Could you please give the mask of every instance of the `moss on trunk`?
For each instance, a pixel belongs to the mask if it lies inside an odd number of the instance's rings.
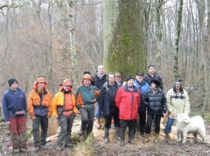
[[[106,9],[104,9],[105,14],[104,15],[104,45],[105,54],[104,61],[107,72],[117,72],[115,71],[121,72],[123,76],[129,75],[133,75],[137,72],[146,70],[146,61],[144,49],[144,43],[143,20],[143,16],[140,14],[141,10],[141,0],[118,0],[115,5],[114,5],[108,1],[104,1]],[[105,12],[110,10],[114,10],[113,15],[111,20],[110,17],[106,16],[110,15]],[[106,29],[112,30],[108,35]],[[117,22],[111,22],[115,20]],[[117,7],[114,9],[112,8]]]

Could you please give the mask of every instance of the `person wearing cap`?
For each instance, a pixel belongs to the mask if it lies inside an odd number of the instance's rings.
[[[123,84],[121,73],[117,72],[116,72],[114,76],[115,76],[115,80],[118,85],[118,87],[121,87]]]
[[[125,145],[125,134],[127,126],[129,128],[128,133],[129,140],[127,141],[131,144],[135,144],[134,140],[135,136],[136,125],[138,114],[138,108],[140,104],[140,98],[141,94],[139,90],[134,86],[134,78],[132,77],[128,77],[127,79],[127,83],[121,87],[120,88],[117,92],[115,100],[116,106],[118,107],[119,111],[119,115],[121,132],[120,136],[121,138],[120,145],[123,146]]]
[[[27,149],[27,146],[26,123],[27,102],[25,94],[18,86],[18,81],[14,78],[8,80],[9,88],[4,95],[2,104],[4,117],[6,124],[8,124],[12,144],[12,148],[13,152],[24,151],[28,150]]]
[[[96,87],[92,85],[91,86],[92,80],[92,78],[90,74],[89,73],[85,73],[83,76],[83,82],[82,80],[83,85],[78,88],[76,94],[76,104],[77,108],[80,112],[81,116],[81,123],[82,121],[81,128],[81,134],[84,140],[86,139],[88,135],[92,132],[93,128],[94,119],[95,105],[96,101],[96,97],[100,95],[100,90]]]
[[[104,67],[103,65],[99,65],[97,69],[97,72],[93,78],[93,85],[100,89],[102,89],[103,84],[107,81],[107,75],[105,74]],[[96,104],[96,108],[95,113],[97,124],[97,128],[99,129],[103,128],[102,122],[104,121],[103,119],[103,115],[100,110],[102,109],[98,108],[101,106],[101,96],[98,96],[96,99],[97,103]]]
[[[147,120],[145,130],[146,135],[145,138],[145,142],[149,142],[150,139],[151,127],[154,120],[154,124],[155,128],[154,129],[155,133],[154,138],[155,136],[155,142],[158,142],[159,138],[160,126],[160,121],[162,116],[165,115],[167,109],[166,104],[166,98],[164,93],[160,88],[160,83],[158,79],[152,79],[151,81],[151,85],[150,90],[145,93],[143,97],[143,101],[146,106],[147,112]]]
[[[52,95],[47,89],[47,82],[45,76],[39,76],[34,84],[34,88],[32,90],[29,94],[28,101],[28,111],[30,116],[33,121],[32,129],[34,141],[35,150],[37,151],[39,150],[46,145],[46,141],[48,126],[48,117],[50,117],[52,113]],[[41,140],[39,130],[40,124],[41,126]]]
[[[109,141],[109,129],[111,128],[112,118],[114,119],[114,124],[116,131],[116,137],[118,141],[120,138],[120,133],[119,135],[120,129],[119,113],[119,109],[116,107],[115,102],[116,93],[119,87],[115,80],[115,75],[111,73],[108,76],[108,80],[103,86],[101,92],[101,104],[103,105],[99,107],[103,110],[100,111],[103,112],[105,118],[104,135],[104,143],[108,143]]]
[[[144,81],[145,79],[145,83],[146,81],[150,86],[151,84],[152,79],[157,79],[158,80],[160,84],[159,88],[163,90],[163,85],[162,78],[156,73],[156,69],[155,65],[149,65],[148,68],[148,74],[146,75]]]
[[[164,132],[165,132],[165,140],[168,141],[170,140],[170,135],[169,135],[171,131],[172,126],[177,115],[181,113],[184,113],[188,115],[190,112],[190,106],[189,97],[187,91],[183,89],[182,81],[180,79],[176,79],[173,86],[174,87],[169,90],[168,91],[166,95],[167,100],[167,104],[168,112],[169,116],[167,122]]]
[[[143,95],[148,91],[149,91],[150,87],[148,83],[144,81],[144,73],[137,73],[136,76],[136,81],[135,79],[134,84],[138,90],[139,89],[141,92],[141,105],[139,107],[139,127],[140,135],[143,136],[144,136],[145,131],[146,119],[146,107],[142,99],[143,99]]]
[[[63,147],[71,147],[73,146],[71,140],[71,131],[73,123],[75,117],[77,112],[78,112],[76,106],[76,101],[75,97],[72,93],[72,81],[69,79],[65,79],[62,83],[60,88],[58,92],[56,94],[53,99],[52,110],[52,115],[56,117],[58,121],[60,128],[60,132],[58,137],[57,144],[60,149],[63,149]]]

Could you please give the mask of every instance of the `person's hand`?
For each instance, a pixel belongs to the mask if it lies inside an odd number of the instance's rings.
[[[31,119],[34,120],[37,118],[34,116],[32,116]]]

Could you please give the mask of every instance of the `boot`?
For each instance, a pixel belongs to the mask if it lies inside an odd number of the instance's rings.
[[[154,143],[158,143],[159,141],[159,133],[155,133],[154,136]]]
[[[145,143],[148,143],[150,140],[150,134],[146,134],[145,137],[145,141],[144,139]]]
[[[121,136],[120,142],[120,146],[124,146],[125,144],[125,129],[120,129],[120,138]]]
[[[120,127],[116,127],[116,140],[119,141],[120,141]]]
[[[164,138],[167,143],[170,139],[170,136],[167,132],[165,135],[165,138]]]
[[[128,141],[129,143],[134,145],[135,143],[134,139],[135,137],[135,129],[129,129],[129,136],[128,134],[129,140]]]
[[[106,145],[109,141],[109,128],[105,128],[104,133],[104,143],[106,143]]]

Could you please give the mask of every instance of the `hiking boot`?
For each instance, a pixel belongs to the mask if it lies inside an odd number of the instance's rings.
[[[159,135],[160,134],[156,133],[154,135],[154,143],[158,143],[159,141]]]
[[[145,138],[144,142],[147,143],[150,141],[150,134],[146,134],[145,137]]]
[[[123,140],[120,141],[120,146],[125,146],[125,141]]]
[[[116,127],[116,140],[118,141],[122,140],[120,138],[120,128],[118,127]]]
[[[104,138],[104,142],[105,144],[109,143],[109,138],[107,137],[108,138]]]
[[[69,143],[64,146],[67,148],[72,148],[74,145],[71,143]]]
[[[170,139],[170,136],[167,132],[165,135],[165,138],[164,138],[167,143]]]

